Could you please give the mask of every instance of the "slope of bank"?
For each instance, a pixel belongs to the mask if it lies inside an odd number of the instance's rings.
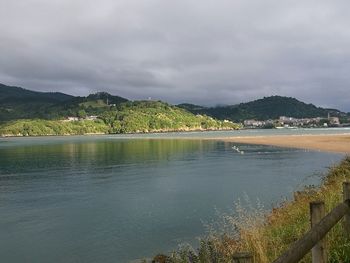
[[[194,262],[232,262],[232,255],[237,252],[246,251],[252,252],[257,263],[266,263],[271,262],[279,256],[310,229],[309,214],[309,203],[318,200],[322,200],[325,202],[327,213],[342,201],[342,183],[350,179],[350,157],[346,157],[339,165],[330,168],[328,173],[322,180],[320,187],[308,186],[302,191],[294,193],[294,200],[285,202],[267,214],[262,208],[247,210],[243,209],[239,204],[236,210],[239,214],[222,216],[222,222],[218,223],[219,227],[214,231],[210,232],[207,238],[200,240],[200,247],[195,250],[190,247],[184,247],[168,256],[162,255],[157,255],[154,262],[171,262],[175,263]],[[350,262],[350,241],[345,237],[340,222],[327,234],[328,262]],[[311,262],[310,252],[301,262]]]

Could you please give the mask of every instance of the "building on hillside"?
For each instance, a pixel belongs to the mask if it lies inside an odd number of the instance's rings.
[[[320,117],[312,118],[297,118],[282,116],[280,116],[278,122],[280,126],[287,126],[300,127],[305,126],[309,127],[316,126],[320,123],[321,119]]]
[[[336,126],[340,125],[340,121],[338,117],[328,117],[329,123],[331,125]]]
[[[280,116],[279,119],[279,121],[282,125],[287,124],[293,124],[296,120],[295,118],[291,117],[284,116]]]
[[[248,120],[244,120],[244,126],[252,128],[257,128],[265,126],[266,122],[264,121],[260,121],[252,119]]]
[[[66,121],[79,121],[79,118],[77,117],[72,117],[70,116],[66,118]]]
[[[96,116],[90,115],[92,116],[88,116],[84,119],[89,120],[97,120],[98,118],[98,116]]]

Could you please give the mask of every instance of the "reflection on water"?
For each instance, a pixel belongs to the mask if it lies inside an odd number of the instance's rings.
[[[3,141],[0,145],[0,257],[7,262],[123,262],[164,251],[175,249],[180,242],[195,242],[195,238],[204,233],[203,221],[209,221],[215,217],[215,208],[227,212],[233,202],[246,194],[253,200],[257,198],[268,207],[289,195],[301,185],[318,182],[320,173],[324,172],[326,167],[339,160],[341,155],[265,146],[237,145],[245,154],[239,154],[232,149],[233,144],[221,142],[194,140],[119,139],[114,137],[101,136],[97,138],[89,137],[12,139]]]
[[[200,152],[207,151],[215,146],[213,142],[205,143],[201,141],[167,140],[155,140],[147,139],[145,140],[121,140],[116,142],[109,140],[81,143],[71,142],[59,144],[20,146],[3,149],[0,153],[2,164],[0,175],[12,172],[14,176],[22,171],[27,171],[29,167],[33,171],[55,167],[60,168],[73,168],[77,165],[84,165],[84,169],[93,169],[101,167],[115,167],[122,168],[124,164],[168,161],[170,158],[174,158],[178,155],[184,156],[184,154],[188,155],[192,152]]]

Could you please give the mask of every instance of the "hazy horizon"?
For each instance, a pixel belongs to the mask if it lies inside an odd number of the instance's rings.
[[[0,64],[0,83],[38,91],[55,91],[81,96],[102,91],[134,100],[152,98],[175,104],[187,102],[207,106],[235,104],[273,95],[294,97],[301,101],[323,107],[350,112],[350,77],[348,73],[350,69],[350,18],[347,13],[350,3],[346,1],[324,2],[307,0],[302,2],[269,0],[263,1],[226,0],[208,1],[181,0],[173,2],[154,0],[140,2],[135,0],[102,0],[97,5],[95,1],[69,0],[52,1],[36,0],[18,1],[0,0],[0,46],[2,53]]]

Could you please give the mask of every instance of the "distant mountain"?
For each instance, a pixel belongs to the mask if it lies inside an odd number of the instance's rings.
[[[75,116],[79,110],[86,109],[87,113],[96,114],[103,111],[103,108],[108,108],[110,104],[117,105],[129,101],[126,99],[118,96],[114,96],[104,92],[100,92],[84,97],[77,97],[57,92],[41,92],[33,91],[17,87],[0,84],[0,122],[2,122],[17,119],[31,119],[35,118],[46,119],[53,119],[65,116]]]
[[[288,116],[297,118],[318,117],[327,117],[329,112],[332,116],[337,116],[341,117],[347,114],[335,109],[328,109],[317,107],[312,104],[307,104],[296,99],[295,98],[279,96],[272,96],[245,103],[241,103],[236,105],[212,107],[202,107],[197,105],[187,104],[180,104],[178,106],[188,110],[196,114],[205,114],[222,120],[227,119],[233,121],[242,121],[246,119],[255,119],[259,120],[276,119],[280,116]]]
[[[0,136],[28,136],[51,135],[96,134],[155,132],[180,131],[209,130],[226,130],[237,129],[241,127],[240,125],[230,122],[219,121],[207,116],[195,115],[186,110],[161,101],[130,101],[124,98],[118,96],[114,96],[105,92],[99,92],[91,94],[86,97],[76,97],[60,93],[45,93],[32,91],[16,87],[10,87],[5,85],[1,85],[0,96]]]
[[[189,111],[199,111],[206,110],[207,108],[203,106],[187,103],[184,103],[176,105],[181,108],[185,109]]]
[[[0,104],[23,103],[31,103],[35,102],[50,103],[56,103],[65,101],[69,100],[73,98],[73,96],[58,92],[41,92],[33,91],[13,86],[8,86],[0,83]]]
[[[114,96],[106,92],[98,92],[94,94],[89,94],[91,95],[87,96],[87,100],[102,100],[109,104],[118,104],[129,101],[126,99],[122,97],[118,96]]]
[[[101,106],[100,102],[93,106],[92,104],[87,105],[85,104],[79,106],[77,114],[82,116],[74,120],[64,119],[45,120],[41,119],[17,120],[10,121],[0,124],[0,137],[5,136],[32,136],[55,135],[105,134],[126,133],[168,132],[173,131],[222,130],[231,130],[240,128],[240,125],[230,122],[219,121],[207,116],[199,115],[195,115],[183,109],[160,101],[129,101],[115,106]],[[97,117],[87,116],[84,114],[79,114],[82,111],[89,111],[91,110],[97,111]]]
[[[105,92],[99,92],[83,97],[77,97],[57,92],[39,92],[11,86],[0,84],[0,122],[19,119],[44,119],[48,120],[57,119],[61,119],[68,116],[91,115],[95,115],[99,116],[107,111],[115,111],[127,107],[131,107],[131,102],[127,99],[119,96],[115,96]],[[287,116],[299,118],[308,117],[327,117],[328,113],[334,116],[345,117],[347,114],[335,109],[328,109],[317,107],[312,104],[307,104],[292,97],[272,96],[245,103],[227,106],[206,107],[187,103],[179,104],[178,107],[195,114],[207,115],[220,120],[230,120],[234,122],[240,122],[246,119],[254,119],[263,120],[280,118],[278,116]]]

